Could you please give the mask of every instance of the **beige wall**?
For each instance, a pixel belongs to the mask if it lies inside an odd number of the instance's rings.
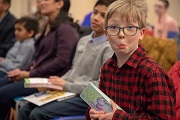
[[[26,15],[28,11],[27,12],[28,8],[27,0],[10,0],[12,1],[10,10],[15,16],[19,18],[20,16],[25,15]]]
[[[70,12],[72,16],[75,20],[79,20],[79,23],[81,23],[85,15],[90,12],[93,8],[94,5],[97,0],[71,0],[71,7]],[[11,12],[17,17],[19,17],[28,13],[28,11],[32,11],[31,12],[35,10],[35,1],[37,0],[12,0]],[[180,0],[171,0],[169,12],[170,16],[171,14],[178,22],[180,26],[180,14],[178,14],[180,10]],[[155,17],[154,12],[154,4],[156,0],[147,0],[149,9],[148,18],[148,20],[147,18],[148,23],[153,24],[154,22]]]
[[[80,24],[81,22],[82,24],[82,21],[87,13],[88,13],[93,10],[94,4],[95,4],[97,0],[71,0],[71,4],[70,13],[72,14],[72,18],[73,17],[77,20],[78,18]]]

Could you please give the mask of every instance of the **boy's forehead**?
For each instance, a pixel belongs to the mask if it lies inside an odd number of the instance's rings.
[[[20,25],[20,23],[16,23],[13,25],[18,26]]]
[[[94,10],[98,10],[96,9],[100,10],[104,10],[106,13],[107,9],[107,6],[99,4],[100,5],[95,6],[94,9]]]
[[[20,26],[24,27],[25,26],[25,22],[20,23],[22,22],[18,22],[14,24],[16,25],[14,26]]]
[[[112,14],[108,20],[108,23],[119,23],[132,24],[138,24],[137,20],[136,19],[136,18],[131,17],[128,15],[123,14],[121,13],[116,12],[112,13]]]

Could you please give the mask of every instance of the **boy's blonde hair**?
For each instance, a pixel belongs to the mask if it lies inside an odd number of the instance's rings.
[[[147,12],[148,11],[147,4],[146,0],[117,0],[111,4],[108,8],[105,19],[105,28],[108,24],[108,21],[112,16],[115,12],[116,13],[124,20],[127,20],[129,22],[138,22],[138,24],[140,28],[144,28],[146,24]]]

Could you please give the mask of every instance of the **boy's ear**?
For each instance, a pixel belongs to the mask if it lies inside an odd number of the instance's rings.
[[[145,31],[145,28],[142,28],[140,32],[140,36],[139,40],[143,40]]]
[[[30,30],[29,32],[28,30],[28,36],[29,38],[33,37],[35,33],[34,34],[34,30]]]

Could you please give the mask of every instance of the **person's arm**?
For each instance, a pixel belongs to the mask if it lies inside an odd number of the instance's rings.
[[[73,67],[75,66],[76,60],[76,59],[80,59],[78,57],[78,50],[80,42],[80,41],[84,40],[81,38],[77,44],[75,53],[72,63],[71,69],[69,71],[68,69],[68,73],[67,71],[63,76],[61,76],[62,79],[67,80],[72,71]]]
[[[175,32],[179,33],[179,27],[177,22],[173,19],[172,19],[168,21],[169,23],[169,27],[168,25],[169,29],[168,31]]]
[[[67,81],[66,80],[65,87],[64,85],[65,90],[70,91],[72,91],[78,94],[80,94],[90,82],[94,83],[97,87],[99,84],[99,79],[94,80],[93,78],[91,81],[74,82],[74,83]],[[101,67],[106,61],[107,60],[111,57],[112,57],[113,51],[110,46],[109,46],[105,47],[105,48],[102,53],[102,56],[101,61],[102,59],[101,63]],[[100,73],[100,69],[102,68],[99,68],[99,75]],[[75,79],[74,81],[76,81]]]
[[[180,118],[180,74],[179,76],[180,68],[180,61],[175,64],[173,66],[169,71],[168,74],[173,80],[174,86],[175,86],[176,94],[176,119],[179,120]]]
[[[172,81],[166,74],[162,74],[162,73],[158,71],[154,71],[152,74],[152,77],[146,81],[148,82],[146,86],[147,91],[149,96],[147,98],[147,110],[142,111],[137,113],[136,112],[133,114],[126,113],[125,111],[119,110],[117,108],[117,110],[107,114],[103,114],[99,117],[97,117],[101,120],[101,118],[105,118],[105,116],[107,120],[129,120],[133,119],[144,120],[164,119],[173,120],[175,119],[175,92],[174,87]],[[100,88],[105,94],[105,87],[103,84],[104,79],[103,78],[102,78],[100,82]],[[87,120],[91,120],[90,116],[94,116],[89,113],[90,108],[89,108],[86,114],[86,118]],[[113,113],[113,117],[108,119],[107,119],[108,117],[106,116],[112,116]]]
[[[157,70],[153,72],[151,78],[150,78],[147,80],[145,80],[149,83],[146,86],[147,91],[149,96],[147,98],[147,110],[145,111],[141,111],[141,113],[137,113],[131,114],[124,112],[126,111],[116,110],[116,111],[113,116],[113,120],[134,119],[148,120],[157,119],[162,119],[174,120],[175,118],[175,92],[174,87],[172,81],[166,74],[161,72],[158,70]]]
[[[69,64],[73,49],[77,42],[77,38],[76,34],[70,34],[72,29],[70,26],[62,26],[64,27],[59,27],[56,34],[56,38],[58,42],[57,43],[57,51],[53,51],[56,52],[56,57],[52,61],[47,63],[44,65],[40,67],[35,68],[31,70],[30,71],[30,77],[37,77],[50,75],[54,73],[56,73],[64,68]]]
[[[167,19],[166,27],[165,25],[163,29],[164,33],[163,31],[163,37],[161,38],[167,38],[173,35],[170,34],[177,34],[179,33],[179,27],[177,23],[174,19],[169,19],[168,21]],[[172,36],[176,37],[174,35]]]
[[[50,83],[55,84],[60,86],[64,88],[64,90],[71,92],[73,92],[78,94],[82,93],[82,92],[89,83],[91,82],[95,84],[97,87],[99,84],[99,77],[98,75],[97,79],[93,79],[86,81],[88,80],[78,80],[78,78],[77,78],[72,82],[71,82],[68,80],[62,78],[66,78],[64,77],[60,78],[56,76],[52,76],[51,78],[50,76],[49,82],[52,82]],[[103,52],[100,54],[102,54],[101,58],[99,58],[101,65],[100,65],[101,67],[103,63],[112,56],[113,52],[113,51],[110,46],[106,46],[104,50],[103,48]],[[99,73],[97,73],[99,76],[100,72],[100,68],[99,67],[99,71],[97,67],[97,71],[95,71]],[[70,70],[69,72],[71,72]],[[67,74],[69,74],[68,72]]]
[[[15,41],[14,37],[15,39],[14,30],[15,29],[11,29],[8,33],[5,39],[3,39],[5,40],[0,43],[0,55],[1,57],[5,57],[9,49],[14,45]]]
[[[17,57],[16,58],[10,59],[6,59],[1,65],[5,67],[6,69],[6,70],[10,71],[15,69],[20,68],[26,64],[27,64],[27,62],[31,61],[35,51],[33,47],[33,46],[26,45],[21,47],[23,48],[21,50],[23,51],[18,51],[20,52],[16,55],[13,55]]]

